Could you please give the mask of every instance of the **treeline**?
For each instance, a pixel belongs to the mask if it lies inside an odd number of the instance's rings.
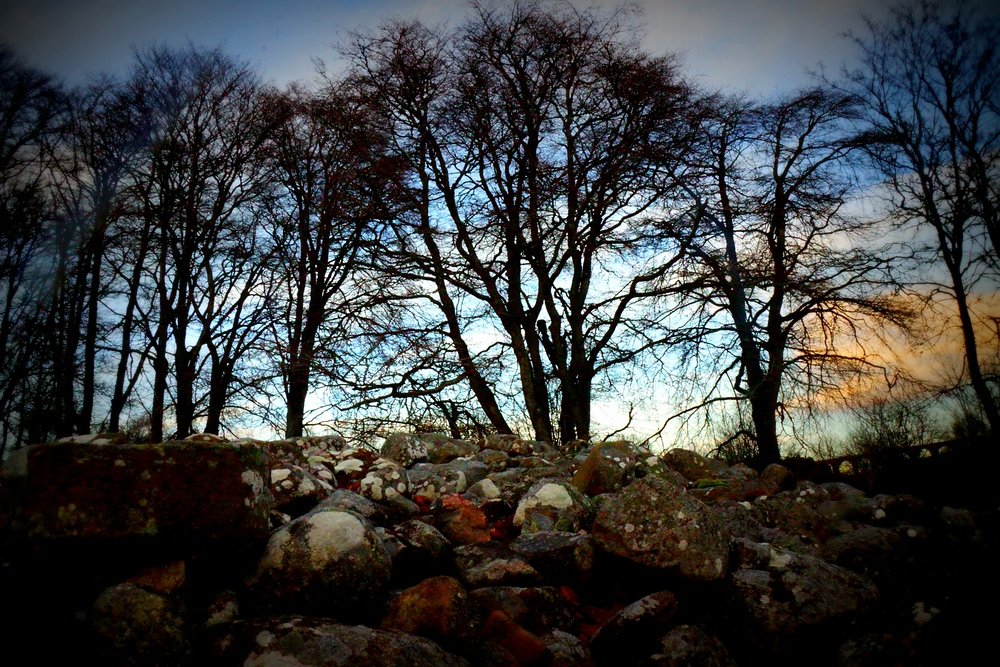
[[[765,101],[712,93],[690,83],[676,58],[642,52],[626,16],[517,2],[494,9],[474,5],[466,24],[447,34],[415,22],[391,21],[344,48],[345,72],[315,88],[266,86],[250,67],[218,50],[153,48],[136,53],[130,74],[67,91],[51,77],[22,65],[9,50],[0,51],[0,356],[1,448],[77,433],[128,430],[151,441],[266,424],[292,438],[312,425],[401,422],[442,425],[454,435],[516,432],[555,443],[593,437],[591,405],[606,393],[650,394],[652,383],[673,382],[688,401],[683,415],[735,404],[762,463],[778,459],[782,422],[788,413],[885,366],[867,348],[885,330],[912,326],[922,303],[946,295],[960,323],[966,370],[952,387],[970,385],[991,428],[998,426],[994,356],[998,335],[983,341],[971,297],[996,288],[1000,219],[997,27],[963,9],[937,4],[901,9],[857,39],[860,67],[781,98]],[[881,202],[878,216],[855,205],[863,193]]]

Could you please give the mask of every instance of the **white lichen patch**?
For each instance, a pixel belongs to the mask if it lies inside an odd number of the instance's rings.
[[[249,507],[255,504],[265,489],[265,485],[261,476],[256,471],[250,470],[244,470],[241,476],[243,483],[250,487],[252,496],[244,499],[244,506]]]
[[[360,481],[360,489],[362,494],[369,497],[374,500],[382,500],[383,496],[383,492],[382,487],[384,482],[382,478],[377,476],[369,475]]]
[[[770,551],[769,566],[774,569],[783,569],[791,562],[792,558],[791,554],[779,551],[772,547]]]
[[[723,562],[721,558],[717,557],[714,562],[716,574],[720,576],[723,571]]]
[[[635,528],[634,524],[628,523],[624,524],[624,530],[626,533],[630,533],[634,532]]]
[[[687,549],[688,545],[688,541],[683,539],[678,542],[677,546],[680,551],[683,551]]]
[[[554,483],[547,483],[532,495],[523,499],[519,504],[515,512],[513,522],[515,526],[522,526],[527,510],[540,506],[548,507],[558,510],[568,509],[573,506],[573,500],[567,489],[562,485]]]
[[[659,461],[658,457],[654,455],[655,456],[650,456],[646,458],[645,463],[646,465],[651,467],[657,464]]]
[[[906,530],[906,535],[911,538],[916,538],[918,534],[918,533],[914,528],[910,528]]]
[[[270,476],[272,484],[276,484],[281,482],[287,479],[291,474],[291,470],[287,468],[282,468],[278,469],[271,470]]]
[[[676,515],[677,520],[682,521],[687,517],[683,511],[678,511]]]
[[[480,491],[484,498],[491,499],[499,498],[501,496],[499,489],[493,481],[489,478],[485,478],[478,483]]]
[[[751,503],[748,501],[742,501],[738,503],[738,504],[747,510],[751,510],[752,508]]]
[[[273,642],[275,638],[274,634],[266,630],[259,633],[256,637],[256,642],[258,646],[265,647],[269,646]]]
[[[916,602],[913,606],[912,611],[914,623],[919,626],[924,625],[934,619],[940,612],[940,610],[933,606],[926,608],[925,602]]]
[[[274,533],[269,540],[258,567],[262,570],[280,567],[284,560],[286,545],[291,541],[291,536],[286,526]]]
[[[307,494],[311,493],[315,491],[317,487],[308,477],[302,479],[297,488],[297,492],[301,494]]]
[[[311,515],[306,521],[309,529],[306,534],[306,541],[309,551],[310,561],[316,566],[323,566],[340,556],[363,546],[366,532],[365,527],[358,518],[349,513],[340,511],[326,511]]]
[[[348,458],[341,461],[334,468],[337,473],[348,473],[361,472],[364,467],[364,463],[360,459],[352,458]]]
[[[125,467],[126,465],[125,461],[122,459],[116,459],[114,462],[115,467]]]
[[[874,517],[877,520],[881,520],[885,518],[886,517],[886,513],[883,509],[879,508],[875,510]]]
[[[281,482],[279,486],[283,489],[288,490],[293,489],[291,488],[295,485],[294,484],[291,480],[286,479]]]

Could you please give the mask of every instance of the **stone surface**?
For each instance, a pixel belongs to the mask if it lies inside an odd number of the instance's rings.
[[[282,612],[323,615],[345,620],[361,619],[383,600],[391,574],[391,560],[377,534],[363,518],[344,510],[322,510],[305,515],[276,531],[269,540],[250,585],[264,609]]]
[[[667,630],[677,610],[678,604],[676,597],[669,591],[660,591],[644,597],[627,606],[603,624],[591,638],[590,649],[594,659],[601,663],[609,663],[614,662],[631,664],[652,653],[657,638]]]
[[[118,665],[133,665],[178,666],[187,664],[190,659],[191,644],[186,632],[182,608],[170,598],[146,590],[134,584],[126,583],[105,589],[98,597],[91,610],[91,620],[98,645],[98,650],[105,664]]]
[[[405,468],[411,467],[414,463],[428,460],[428,452],[427,445],[419,435],[404,433],[393,433],[387,437],[380,451],[381,456],[394,462]]]
[[[292,618],[256,623],[251,645],[243,651],[231,648],[229,658],[224,664],[240,664],[246,667],[296,667],[307,665],[326,667],[468,667],[467,661],[444,650],[431,640],[400,633],[373,629],[363,626],[350,626],[314,620]],[[244,644],[233,642],[243,649]]]
[[[716,581],[725,577],[729,569],[731,535],[723,522],[711,509],[682,490],[657,477],[646,477],[632,484],[603,503],[594,522],[592,534],[599,549],[649,568],[672,571],[687,579],[695,581]]]
[[[594,444],[587,457],[577,470],[572,479],[573,486],[582,493],[589,496],[618,491],[635,478],[640,459],[639,453],[632,444],[624,441],[614,441]]]
[[[455,561],[463,581],[471,588],[477,588],[489,586],[529,586],[542,583],[543,577],[529,563],[498,542],[487,542],[455,548]]]
[[[181,542],[259,539],[267,535],[272,498],[268,489],[269,471],[267,455],[254,445],[179,442],[156,445],[121,445],[59,444],[34,446],[27,449],[23,518],[28,537],[46,539],[74,538],[108,540],[124,539]]]
[[[680,625],[667,632],[660,640],[660,647],[658,651],[640,663],[644,667],[737,667],[736,663],[721,640],[696,626],[688,625]]]
[[[540,531],[521,534],[511,542],[510,548],[553,582],[575,586],[584,586],[591,580],[595,563],[595,550],[590,535],[570,533],[562,531]]]
[[[416,585],[402,591],[390,600],[381,627],[423,636],[436,640],[465,641],[473,637],[478,628],[479,615],[477,608],[460,582],[449,576],[438,576],[425,579]]]
[[[573,532],[589,526],[592,513],[591,505],[588,499],[570,484],[556,479],[542,479],[532,485],[519,501],[513,517],[513,524],[522,528],[523,532],[535,532],[541,530],[560,530]]]

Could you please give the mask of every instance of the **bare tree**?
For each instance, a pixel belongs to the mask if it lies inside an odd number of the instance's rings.
[[[705,401],[734,400],[748,401],[761,465],[779,460],[779,422],[793,403],[814,398],[817,393],[839,387],[846,377],[873,365],[864,350],[860,329],[905,323],[908,312],[895,301],[888,272],[893,262],[891,249],[875,243],[867,221],[842,212],[853,186],[846,158],[858,146],[849,121],[857,114],[848,97],[815,87],[772,104],[756,105],[740,100],[718,100],[706,126],[702,190],[688,189],[696,204],[690,227],[674,226],[671,233],[689,235],[691,261],[675,314],[688,322],[679,333],[688,338],[688,353],[700,378],[714,374],[717,379],[705,393]]]
[[[65,97],[51,77],[21,64],[10,50],[0,45],[0,356],[0,418],[2,422],[0,457],[7,446],[42,440],[50,433],[55,406],[52,400],[47,351],[52,343],[43,326],[48,314],[48,299],[53,285],[50,271],[53,211],[45,187],[45,170],[51,155],[51,146],[65,117]]]
[[[667,205],[675,187],[672,175],[690,140],[691,95],[670,59],[650,57],[631,48],[623,17],[516,3],[500,11],[474,5],[474,18],[450,41],[419,24],[390,24],[374,37],[359,39],[352,53],[358,75],[395,129],[396,148],[413,169],[418,215],[402,235],[413,252],[412,273],[432,289],[446,324],[447,335],[471,389],[494,429],[511,431],[496,394],[482,374],[484,352],[471,349],[467,317],[488,317],[484,324],[508,349],[522,404],[538,440],[590,438],[590,406],[595,378],[666,342],[668,335],[647,307],[661,292],[657,286],[680,256],[676,243],[648,229],[643,220],[653,207]]]
[[[196,382],[209,341],[223,329],[218,323],[233,311],[225,299],[251,289],[238,270],[250,236],[257,233],[254,217],[247,209],[266,186],[260,151],[269,131],[260,102],[258,79],[250,69],[215,50],[201,50],[191,47],[181,50],[154,49],[138,54],[134,83],[152,115],[153,135],[151,150],[134,192],[142,196],[141,214],[151,232],[149,287],[154,298],[146,314],[146,334],[150,343],[153,370],[152,439],[161,439],[171,365],[172,369],[177,438],[191,433],[196,415]]]
[[[981,358],[981,343],[975,329],[976,315],[969,299],[983,283],[995,290],[1000,230],[1000,188],[997,184],[1000,161],[1000,30],[995,22],[977,18],[966,3],[923,2],[897,5],[886,22],[868,21],[866,35],[853,38],[863,59],[861,67],[846,73],[849,89],[863,108],[873,137],[878,139],[869,152],[885,179],[892,224],[914,234],[920,254],[943,268],[943,279],[936,280],[924,269],[917,285],[933,295],[944,291],[953,301],[960,324],[968,379],[994,432],[1000,427],[1000,412]]]
[[[280,314],[275,323],[276,340],[286,399],[285,437],[298,437],[303,434],[305,406],[317,360],[330,355],[324,344],[324,331],[333,331],[334,337],[343,338],[353,311],[361,311],[360,296],[366,291],[365,282],[377,285],[383,280],[372,268],[377,256],[379,225],[393,214],[398,198],[401,163],[386,156],[386,137],[369,105],[345,84],[333,84],[325,91],[316,95],[293,88],[272,100],[272,112],[278,119],[277,128],[266,147],[279,189],[270,213],[274,223],[272,230],[281,274],[277,279],[286,294],[280,301]]]

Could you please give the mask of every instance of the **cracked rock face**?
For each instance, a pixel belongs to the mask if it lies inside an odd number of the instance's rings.
[[[681,489],[659,478],[647,477],[633,483],[601,506],[593,526],[593,538],[600,549],[643,566],[659,570],[670,570],[691,581],[716,581],[725,577],[729,570],[731,532],[722,516]]]
[[[378,535],[364,519],[348,511],[332,509],[308,513],[272,533],[250,585],[264,606],[277,611],[287,609],[306,610],[338,618],[358,618],[383,598],[391,575],[391,561]]]

